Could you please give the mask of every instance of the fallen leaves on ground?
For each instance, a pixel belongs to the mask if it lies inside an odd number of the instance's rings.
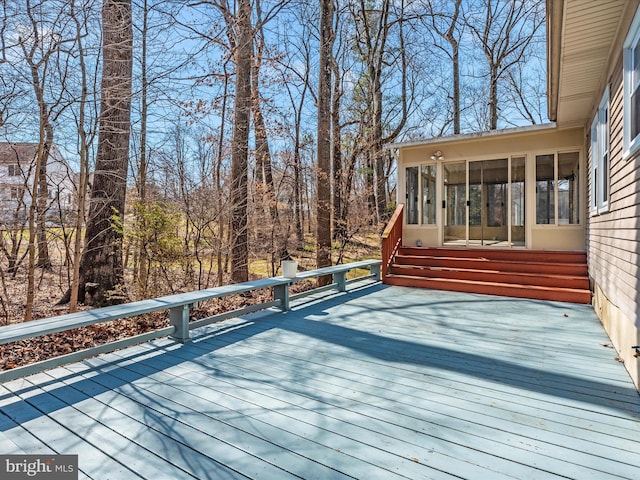
[[[74,329],[11,343],[0,346],[0,370],[6,370],[41,361],[58,356],[116,341],[120,339],[145,333],[169,326],[168,311],[159,311],[131,318],[122,319]],[[205,318],[258,303],[266,303],[272,299],[271,289],[263,289],[240,295],[233,295],[200,303],[191,310],[191,320]],[[38,311],[38,318],[51,317],[67,313],[67,308],[43,306]],[[311,289],[312,285],[306,282],[298,282],[291,287],[291,294]],[[84,306],[81,310],[89,310]],[[10,323],[18,323],[17,320]]]

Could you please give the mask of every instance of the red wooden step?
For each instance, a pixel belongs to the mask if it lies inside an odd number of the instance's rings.
[[[526,298],[583,303],[591,303],[591,296],[585,252],[563,251],[537,251],[516,249],[440,248],[401,247],[390,268],[389,273],[383,280],[387,284]]]
[[[474,258],[480,259],[495,260],[548,262],[555,263],[586,263],[586,252],[570,251],[536,250],[510,249],[498,249],[450,248],[442,247],[438,248],[430,247],[400,247],[399,252],[400,255],[426,256],[435,257]]]
[[[579,289],[589,290],[589,279],[585,276],[557,275],[552,274],[513,272],[506,272],[487,270],[466,269],[446,267],[424,267],[409,265],[391,265],[390,274],[399,275],[406,275],[416,277],[444,278],[473,281],[485,281],[489,280],[500,283],[505,283]]]
[[[483,281],[484,282],[441,278],[428,278],[416,276],[390,274],[385,277],[384,283],[392,285],[411,287],[418,287],[442,290],[523,298],[576,303],[591,303],[591,294],[590,290],[538,286],[500,283]]]
[[[524,262],[520,261],[502,260],[494,260],[482,258],[418,256],[412,255],[397,255],[393,264],[402,265],[408,265],[428,267],[445,267],[463,269],[492,270],[504,272],[536,273],[575,276],[587,276],[587,265],[584,263],[569,263],[563,262],[555,263],[535,261]]]

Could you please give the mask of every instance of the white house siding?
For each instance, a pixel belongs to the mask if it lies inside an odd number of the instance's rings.
[[[587,225],[587,236],[589,271],[594,285],[594,305],[599,316],[618,352],[619,358],[623,360],[636,385],[640,390],[640,359],[635,357],[632,346],[640,344],[640,155],[623,160],[623,107],[622,56],[620,55],[609,70],[608,81],[610,92],[610,192],[608,212],[590,216]],[[588,139],[589,157],[589,172],[593,157],[590,151],[590,139]],[[602,90],[594,100],[594,105],[598,106]],[[593,188],[589,182],[589,198],[591,202]]]

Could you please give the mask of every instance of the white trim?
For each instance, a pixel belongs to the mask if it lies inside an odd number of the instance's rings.
[[[635,138],[631,138],[631,107],[632,85],[634,82],[632,66],[633,60],[633,48],[640,46],[640,8],[637,9],[623,45],[623,158],[627,158],[634,153],[640,148],[640,133]],[[640,78],[637,78],[634,83],[640,83]],[[640,117],[640,111],[636,114]]]

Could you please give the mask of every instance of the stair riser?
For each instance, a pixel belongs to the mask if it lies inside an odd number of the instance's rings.
[[[586,264],[556,264],[534,263],[513,263],[490,260],[455,258],[412,257],[397,255],[394,264],[403,265],[465,269],[495,270],[501,272],[533,273],[572,276],[587,276],[587,268]]]
[[[470,258],[522,262],[563,263],[575,263],[582,264],[586,263],[586,253],[582,252],[514,250],[470,249],[424,248],[410,247],[401,247],[398,253],[401,255],[407,255],[441,257]]]
[[[442,278],[472,281],[493,282],[526,285],[534,285],[550,287],[580,289],[589,289],[589,280],[585,277],[574,277],[568,278],[548,277],[540,275],[519,275],[511,273],[501,272],[464,271],[456,270],[422,268],[407,266],[391,266],[390,274],[401,275],[406,275],[429,278]]]
[[[543,291],[534,290],[525,286],[506,285],[494,286],[481,284],[448,282],[445,280],[424,278],[389,276],[384,279],[385,284],[400,286],[428,288],[438,290],[457,291],[461,292],[534,299],[575,303],[582,303],[587,304],[591,303],[591,295],[589,291],[577,292],[547,290]]]

